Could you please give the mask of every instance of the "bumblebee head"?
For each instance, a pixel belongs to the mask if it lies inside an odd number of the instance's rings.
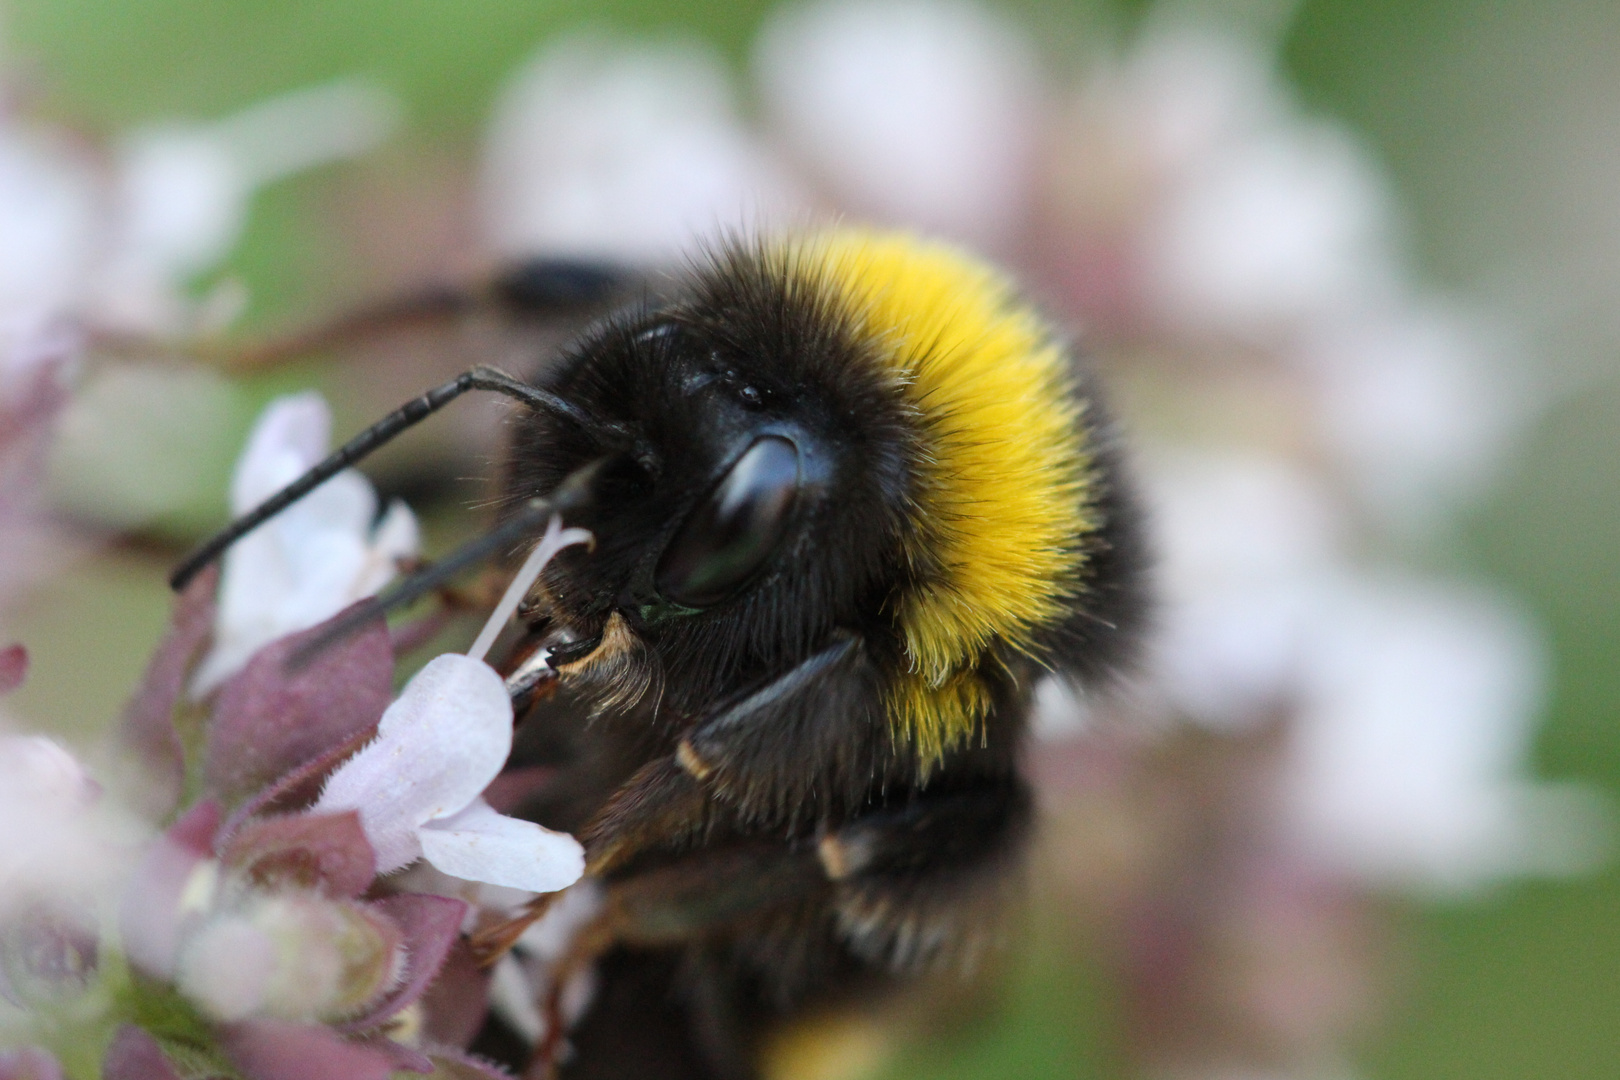
[[[602,459],[588,504],[570,517],[598,538],[593,552],[563,552],[541,580],[554,618],[585,641],[615,632],[657,666],[667,704],[698,707],[741,677],[799,660],[838,626],[871,630],[901,563],[916,448],[904,394],[893,373],[863,357],[832,297],[802,291],[760,252],[731,251],[697,272],[680,301],[613,320],[582,341],[552,372],[546,387],[578,407],[578,414],[534,413],[524,418],[514,437],[506,490],[513,502],[548,493],[579,467]]]

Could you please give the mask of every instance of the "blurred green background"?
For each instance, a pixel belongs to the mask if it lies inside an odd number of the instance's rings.
[[[1611,0],[1307,0],[1291,16],[1281,56],[1288,76],[1311,107],[1353,124],[1388,165],[1409,210],[1415,262],[1430,279],[1471,292],[1523,319],[1538,382],[1559,389],[1558,401],[1526,438],[1505,482],[1448,547],[1449,569],[1494,577],[1549,627],[1555,650],[1554,682],[1536,756],[1542,776],[1593,781],[1620,798],[1620,407],[1620,48],[1620,5]],[[367,75],[404,98],[407,129],[386,154],[428,153],[470,162],[496,85],[549,33],[589,21],[628,31],[675,28],[709,37],[739,61],[767,4],[758,0],[456,0],[10,0],[4,33],[47,115],[102,132],[165,117],[212,118],[277,92],[338,76]],[[1620,1077],[1620,869],[1579,881],[1511,884],[1471,901],[1411,905],[1403,923],[1413,958],[1385,1034],[1364,1047],[1357,1064],[1380,1080]],[[1034,1077],[1093,1075],[1107,1058],[1103,993],[1046,947],[1034,948],[993,1023],[907,1053],[895,1075]],[[47,658],[18,704],[26,713],[45,700],[91,724],[114,709],[162,626],[165,597],[149,560],[136,551],[101,560],[34,605],[35,629],[109,665],[101,686],[82,686]],[[247,237],[227,269],[251,287],[250,330],[296,324],[365,289],[354,254],[324,225],[336,196],[329,172],[280,184],[257,199]],[[1052,43],[1123,31],[1142,13],[1137,3],[1101,7],[1029,2],[1017,8]]]

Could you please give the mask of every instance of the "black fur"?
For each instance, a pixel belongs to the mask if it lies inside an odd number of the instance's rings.
[[[601,708],[602,688],[579,682],[527,718],[518,757],[560,765],[557,781],[528,808],[543,823],[583,832],[592,863],[616,898],[617,940],[596,1010],[583,1021],[568,1076],[609,1075],[603,1022],[644,1008],[652,1030],[671,1031],[666,1073],[638,1064],[637,1076],[743,1076],[758,1033],[812,999],[935,964],[970,962],[1005,891],[1029,820],[1029,798],[1016,764],[1034,683],[1046,669],[1090,686],[1121,668],[1142,619],[1144,559],[1138,523],[1106,418],[1087,400],[1085,437],[1096,464],[1091,503],[1101,527],[1073,541],[1087,556],[1065,617],[1041,629],[1034,657],[993,642],[976,669],[995,703],[980,732],[932,766],[893,738],[884,712],[884,690],[905,670],[894,600],[932,570],[906,561],[905,537],[929,532],[915,498],[929,429],[827,285],[749,245],[731,245],[660,301],[605,320],[539,382],[589,419],[536,412],[518,422],[508,462],[508,504],[547,494],[576,468],[605,457],[593,501],[571,521],[595,532],[596,548],[564,551],[542,578],[551,606],[536,635],[564,628],[590,642],[616,619],[637,643],[615,663],[642,665],[637,698]],[[651,584],[664,546],[755,437],[782,433],[800,447],[804,481],[790,530],[760,572],[730,599],[696,612],[663,602]],[[639,1047],[638,1062],[662,1060]]]

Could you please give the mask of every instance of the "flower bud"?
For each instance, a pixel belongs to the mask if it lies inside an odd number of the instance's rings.
[[[213,1017],[226,1022],[260,1016],[295,1021],[333,1021],[356,1012],[392,986],[399,976],[403,955],[400,932],[387,919],[356,904],[330,900],[311,892],[246,895],[242,904],[208,919],[182,946],[177,973],[177,986]]]

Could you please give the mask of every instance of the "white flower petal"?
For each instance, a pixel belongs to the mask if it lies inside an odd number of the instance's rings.
[[[99,208],[91,164],[76,153],[69,142],[46,130],[20,125],[9,114],[0,128],[0,317],[11,331],[16,322],[59,315],[74,303],[96,251]]]
[[[502,769],[511,748],[513,715],[504,682],[488,665],[457,654],[444,654],[431,661],[410,682],[380,720],[378,737],[332,775],[316,807],[320,811],[357,810],[377,857],[379,874],[399,869],[422,854],[416,828],[431,819],[450,816],[474,801]]]
[[[605,905],[605,889],[600,879],[582,879],[550,903],[542,917],[524,931],[516,948],[549,968],[566,955],[579,935],[601,912]]]
[[[1435,526],[1461,503],[1488,490],[1518,428],[1546,403],[1553,384],[1515,378],[1503,355],[1507,343],[1479,312],[1454,309],[1431,299],[1421,299],[1385,313],[1360,313],[1348,324],[1332,324],[1321,329],[1301,355],[1316,393],[1321,436],[1326,448],[1340,456],[1371,507],[1399,526]]]
[[[401,116],[400,102],[387,91],[362,79],[346,79],[299,89],[259,103],[211,125],[210,133],[220,142],[229,161],[253,188],[330,162],[365,154],[387,138],[398,126]]]
[[[248,512],[326,454],[330,433],[330,412],[321,396],[312,391],[278,398],[266,407],[251,432],[238,463],[232,484],[231,501],[233,513],[240,515]]]
[[[1402,577],[1385,580],[1370,577],[1348,581],[1325,605],[1299,693],[1301,710],[1290,736],[1288,790],[1295,821],[1318,853],[1370,880],[1466,887],[1522,868],[1512,865],[1528,786],[1524,772],[1544,665],[1543,647],[1530,625],[1495,595]]]
[[[336,475],[269,522],[244,537],[225,555],[214,647],[193,680],[192,696],[203,696],[241,668],[261,648],[282,637],[315,626],[355,601],[376,592],[394,576],[398,559],[415,554],[419,536],[414,517],[402,503],[395,502],[374,527],[378,496],[362,474],[349,470]],[[331,414],[319,394],[312,392],[279,398],[266,408],[248,439],[232,480],[231,503],[235,514],[247,513],[326,456]]]
[[[97,799],[97,785],[68,751],[52,740],[37,736],[15,736],[0,728],[0,855],[0,924],[36,904],[72,906],[113,887],[128,872],[130,859],[148,839],[145,826],[124,816],[106,800]]]
[[[369,481],[357,472],[345,471],[334,476],[311,492],[275,520],[290,544],[299,536],[334,530],[362,541],[368,539],[377,510],[377,497]]]
[[[547,830],[533,823],[499,814],[480,798],[455,815],[426,823],[419,832],[425,858],[441,871],[457,877],[541,893],[557,891],[576,882],[584,872],[584,849],[572,836]]]
[[[239,233],[246,215],[247,186],[230,159],[225,144],[204,127],[173,125],[143,130],[126,137],[118,153],[120,207],[115,252],[109,274],[113,281],[146,279],[161,286],[209,267],[227,252]]]
[[[1354,304],[1384,297],[1398,277],[1390,236],[1391,200],[1385,181],[1363,148],[1344,130],[1325,124],[1299,124],[1224,147],[1188,168],[1146,229],[1142,252],[1154,297],[1166,316],[1184,325],[1242,334],[1350,309]]]
[[[351,591],[351,600],[375,593],[396,574],[398,561],[414,556],[420,548],[420,531],[415,516],[403,501],[394,500],[389,505],[381,520],[373,531],[366,562]]]
[[[636,266],[677,260],[697,238],[723,226],[756,225],[795,203],[789,185],[740,121],[723,59],[703,45],[682,41],[634,47],[579,34],[554,43],[522,70],[501,95],[490,130],[483,183],[485,235],[492,247],[512,259],[542,252],[613,258]]]

